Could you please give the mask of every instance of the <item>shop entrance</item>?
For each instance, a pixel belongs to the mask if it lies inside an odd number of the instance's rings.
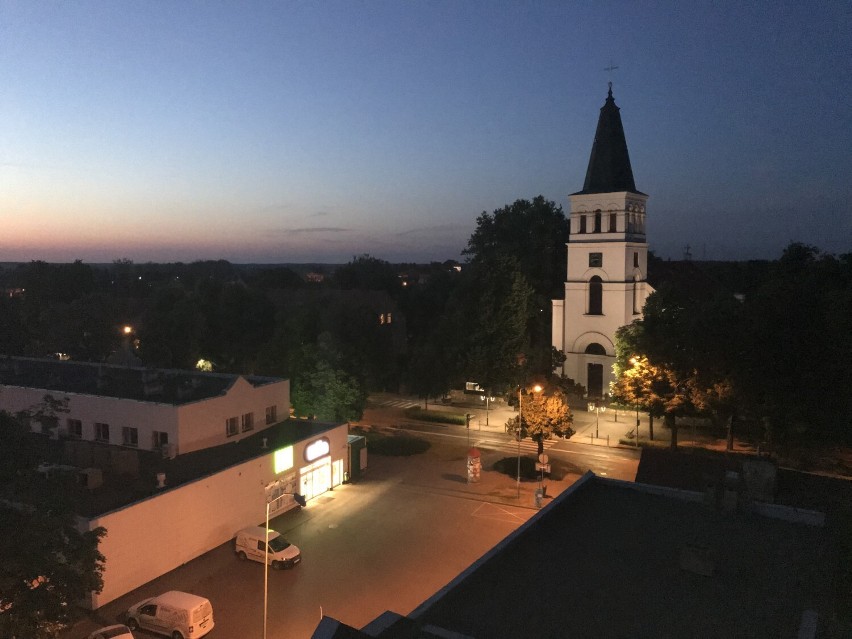
[[[332,481],[331,472],[332,468],[330,455],[308,465],[300,469],[300,481],[301,493],[307,501],[329,490],[332,486]]]

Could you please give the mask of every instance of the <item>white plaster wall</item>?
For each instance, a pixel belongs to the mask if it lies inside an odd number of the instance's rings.
[[[256,387],[252,386],[244,377],[238,377],[224,395],[197,402],[181,405],[178,409],[180,431],[177,443],[179,453],[186,453],[242,439],[268,427],[265,421],[265,411],[268,406],[277,405],[277,422],[289,418],[290,394],[289,380],[284,379]],[[254,414],[254,429],[243,433],[240,425],[238,435],[226,437],[226,419],[230,417],[238,417],[238,422],[242,415],[249,412]]]
[[[152,431],[168,432],[169,442],[176,442],[178,437],[178,414],[176,408],[172,405],[125,399],[69,393],[11,386],[4,386],[0,392],[0,409],[12,412],[27,410],[42,402],[45,395],[49,394],[55,399],[68,398],[69,413],[58,414],[60,427],[64,428],[68,418],[82,421],[83,440],[94,440],[94,422],[110,424],[110,444],[122,445],[122,427],[134,427],[138,429],[138,449],[148,450],[152,448]]]
[[[168,572],[233,538],[234,533],[245,526],[263,524],[265,517],[265,486],[277,478],[289,475],[305,465],[304,452],[306,445],[320,437],[329,438],[332,463],[340,459],[346,467],[348,425],[344,424],[294,445],[294,468],[275,476],[272,450],[267,454],[173,489],[167,488],[155,496],[90,520],[89,530],[102,525],[108,530],[99,548],[106,559],[103,591],[91,597],[91,608],[95,609]]]
[[[241,439],[267,427],[265,420],[266,408],[273,405],[277,407],[277,422],[288,419],[290,402],[289,381],[285,379],[254,387],[242,377],[238,377],[224,395],[177,406],[165,403],[69,393],[11,386],[5,386],[0,393],[0,409],[12,412],[27,410],[42,402],[45,394],[50,394],[56,399],[69,398],[69,412],[59,415],[60,426],[64,428],[67,419],[78,419],[82,422],[83,440],[94,440],[94,422],[108,423],[110,427],[110,444],[122,446],[122,427],[135,427],[138,431],[138,450],[152,450],[152,431],[168,433],[169,443],[175,445],[177,453],[185,453]],[[230,438],[226,436],[225,421],[228,417],[239,417],[248,412],[254,413],[254,429]]]

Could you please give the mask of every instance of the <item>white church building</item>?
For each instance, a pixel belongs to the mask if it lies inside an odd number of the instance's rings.
[[[567,268],[563,299],[553,300],[552,321],[552,345],[567,356],[561,373],[586,387],[590,399],[599,398],[606,394],[613,379],[612,366],[615,360],[615,333],[618,328],[641,318],[645,300],[653,290],[647,282],[646,204],[648,196],[636,189],[619,109],[615,104],[610,83],[608,96],[600,113],[583,189],[569,196],[570,212],[569,238],[567,244]]]

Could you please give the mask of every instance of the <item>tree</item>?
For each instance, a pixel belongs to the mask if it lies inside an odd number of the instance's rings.
[[[387,262],[365,254],[354,258],[351,262],[338,268],[334,273],[331,279],[332,286],[342,289],[383,290],[395,296],[400,288],[400,281],[393,267]]]
[[[2,475],[13,487],[17,502],[4,501],[0,506],[0,582],[0,637],[43,639],[52,638],[71,621],[76,609],[72,605],[92,592],[100,592],[105,559],[98,550],[99,541],[106,533],[104,527],[80,533],[72,508],[74,501],[72,497],[76,477],[60,475],[46,480],[33,470],[40,459],[35,442],[38,436],[29,433],[25,421],[0,412],[0,452]]]
[[[470,264],[488,270],[507,257],[514,259],[518,271],[533,291],[529,303],[529,314],[525,328],[528,344],[527,365],[535,374],[550,375],[551,317],[549,312],[551,300],[563,294],[566,263],[566,244],[569,233],[569,226],[561,207],[539,195],[531,201],[520,199],[492,213],[483,212],[477,219],[477,226],[462,254],[468,256]]]
[[[527,362],[526,353],[530,350],[526,328],[532,306],[532,290],[521,273],[514,258],[503,256],[490,265],[478,264],[466,270],[464,281],[455,292],[450,304],[448,318],[451,325],[442,332],[454,341],[447,345],[450,357],[454,357],[469,380],[476,381],[492,396],[515,386],[525,377]]]
[[[360,418],[366,405],[367,394],[356,379],[337,366],[339,357],[331,346],[329,336],[321,336],[318,345],[307,344],[300,351],[292,380],[291,401],[297,414],[313,416],[321,420],[332,421],[346,421]]]
[[[552,386],[538,393],[526,391],[522,392],[522,401],[521,414],[508,420],[506,424],[506,431],[517,438],[519,426],[521,439],[528,436],[537,443],[539,456],[544,452],[543,443],[555,435],[569,437],[575,433],[572,427],[573,417],[565,394],[559,386]]]

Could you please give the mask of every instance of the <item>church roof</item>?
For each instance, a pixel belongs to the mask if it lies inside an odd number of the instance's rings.
[[[626,191],[638,193],[635,184],[619,109],[615,104],[610,84],[608,96],[604,105],[601,109],[583,189],[573,195],[621,192]]]

